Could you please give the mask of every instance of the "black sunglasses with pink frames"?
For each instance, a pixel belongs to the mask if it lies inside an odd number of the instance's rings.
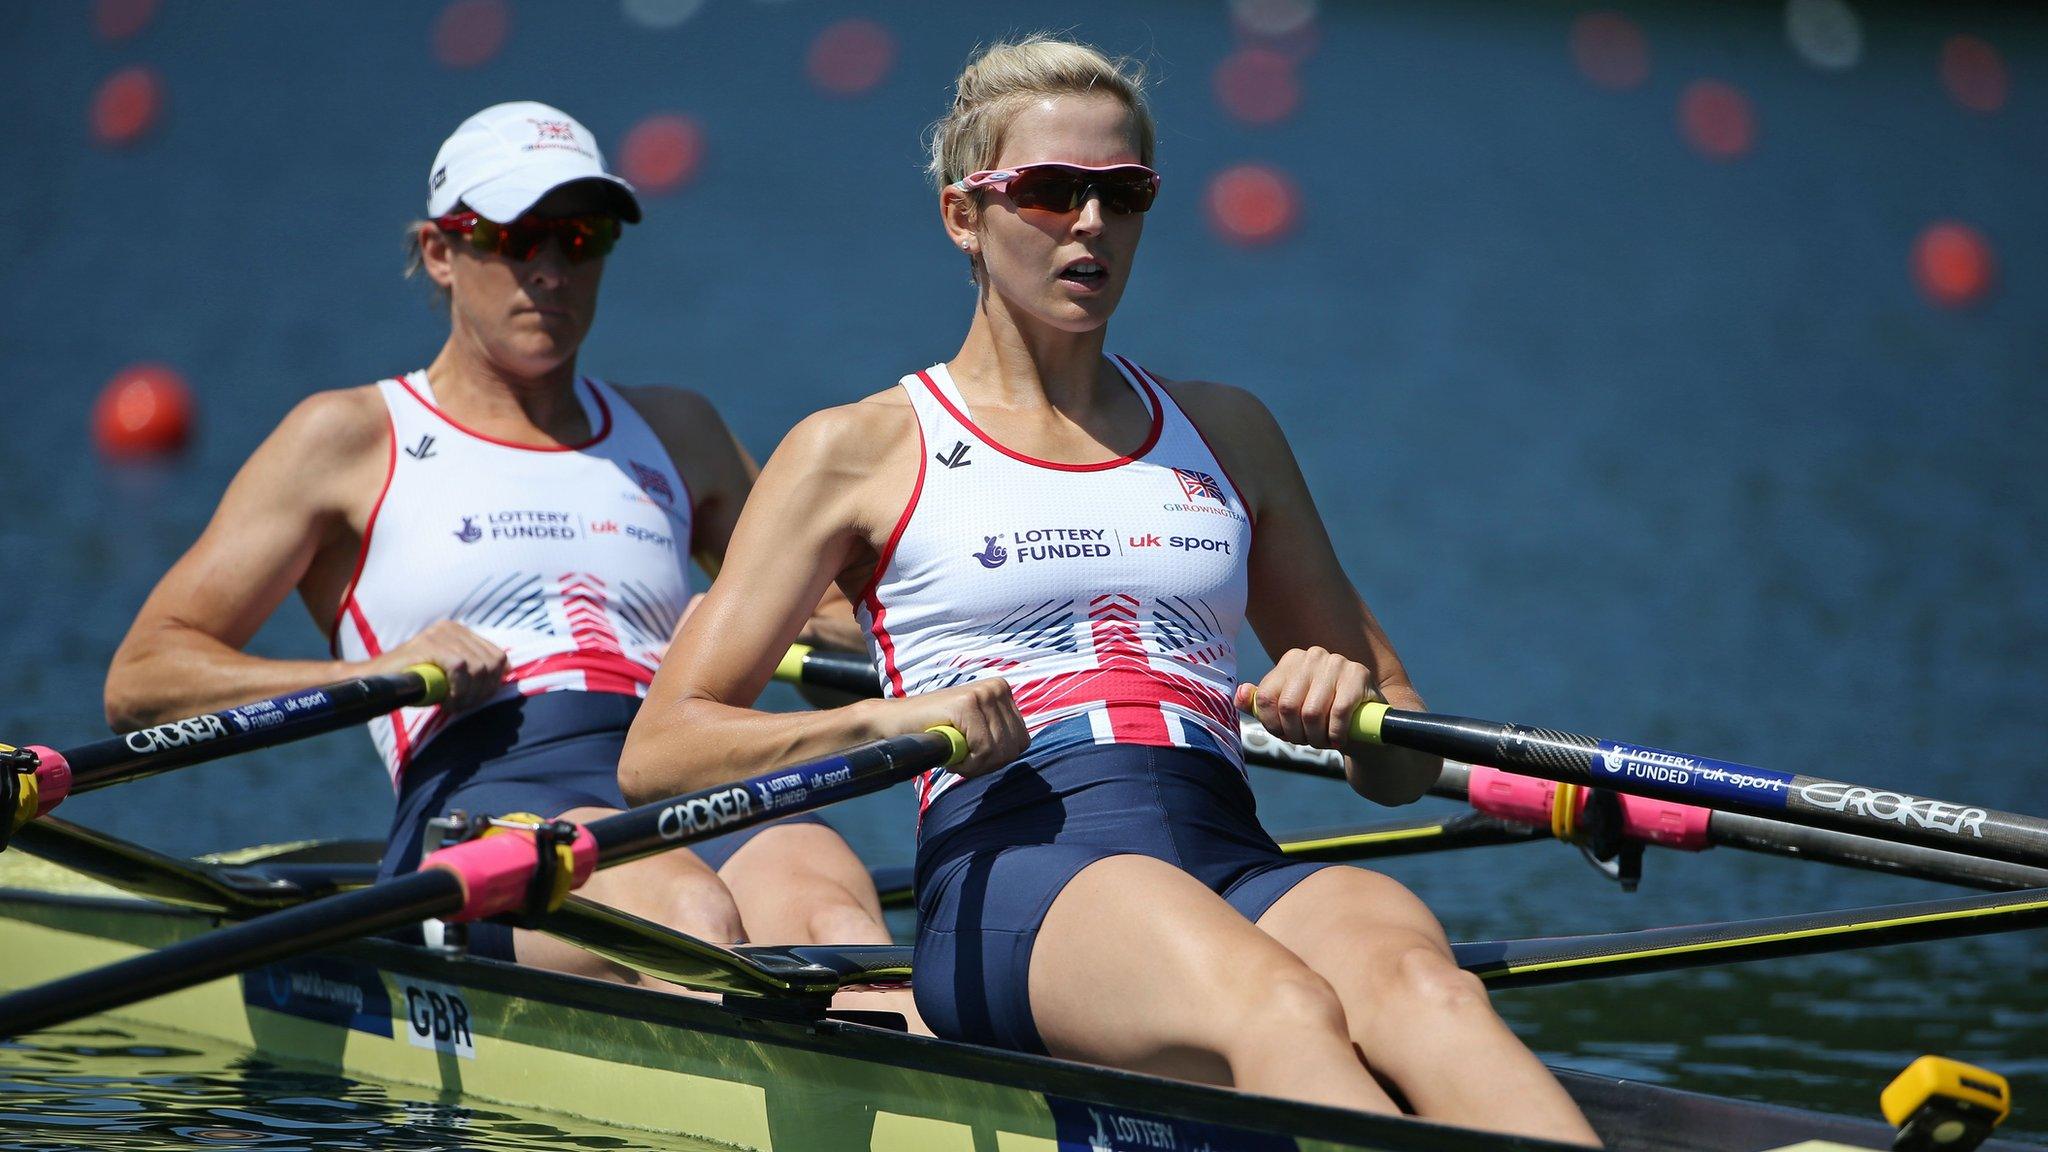
[[[1002,192],[1020,209],[1061,213],[1076,213],[1090,197],[1099,196],[1104,213],[1120,215],[1144,213],[1154,204],[1161,176],[1147,166],[1132,164],[1093,167],[1055,162],[1042,162],[974,172],[953,185],[963,191],[993,190]]]

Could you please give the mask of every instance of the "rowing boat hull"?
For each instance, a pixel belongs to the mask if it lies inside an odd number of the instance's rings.
[[[283,1063],[767,1152],[1041,1152],[1223,1148],[1339,1152],[1535,1148],[1544,1144],[1272,1100],[1064,1062],[920,1038],[859,1024],[778,1017],[774,1003],[715,1004],[376,941],[317,954],[127,1008],[122,1017],[247,1046]],[[0,890],[6,945],[0,985],[20,988],[201,934],[218,923],[212,916],[122,896],[87,894],[46,880]],[[1868,1149],[1887,1147],[1883,1126],[1567,1073],[1567,1084],[1615,1147],[1674,1149],[1775,1148],[1821,1137]],[[0,869],[0,882],[20,885],[19,869]]]

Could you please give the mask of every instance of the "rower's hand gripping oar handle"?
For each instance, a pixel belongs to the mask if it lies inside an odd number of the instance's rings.
[[[35,757],[32,771],[8,764],[17,777],[6,816],[9,833],[57,807],[68,795],[232,754],[327,732],[407,706],[425,706],[445,701],[449,687],[446,672],[432,663],[420,663],[393,674],[364,677],[277,696],[265,700],[151,726],[61,751],[39,744],[21,750]],[[0,756],[16,751],[0,744]]]

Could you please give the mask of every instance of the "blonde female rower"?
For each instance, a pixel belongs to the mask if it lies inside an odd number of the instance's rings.
[[[1459,1124],[1583,1141],[1594,1135],[1558,1084],[1494,1013],[1478,981],[1457,968],[1436,918],[1397,882],[1361,869],[1288,862],[1257,822],[1238,747],[1236,709],[1247,706],[1284,739],[1336,747],[1354,708],[1372,698],[1421,707],[1389,642],[1344,575],[1281,431],[1253,395],[1221,384],[1163,380],[1103,347],[1160,180],[1152,169],[1154,130],[1136,78],[1089,47],[1038,37],[986,50],[960,77],[953,109],[934,129],[931,161],[945,233],[971,264],[979,298],[957,356],[903,378],[898,387],[804,420],[769,461],[739,521],[720,582],[685,628],[630,733],[620,773],[628,797],[649,797],[943,722],[969,735],[971,760],[919,782],[917,1007],[939,1035],[1240,1087],[1258,1093],[1370,1111],[1412,1110]],[[747,707],[832,581],[857,602],[886,698],[824,713],[770,716]],[[1353,788],[1384,804],[1414,801],[1440,771],[1435,759],[1380,748],[1350,750]],[[1255,690],[1236,681],[1235,636],[1247,618],[1279,662]]]

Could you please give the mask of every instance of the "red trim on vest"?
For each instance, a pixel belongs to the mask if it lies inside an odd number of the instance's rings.
[[[328,632],[331,654],[339,657],[338,634],[344,615],[354,606],[354,595],[368,560],[372,538],[381,508],[395,478],[396,458],[398,450],[395,418],[388,405],[384,406],[390,442],[387,446],[387,469],[385,478],[367,520],[355,565],[347,583]]]
[[[400,377],[397,381],[403,389],[432,414],[458,431],[486,443],[517,450],[548,453],[580,451],[600,443],[608,436],[613,424],[610,408],[597,388],[586,379],[579,378],[578,382],[585,385],[596,404],[601,418],[601,425],[592,437],[580,443],[568,445],[540,446],[516,443],[488,435],[461,424],[416,391],[407,379]]]
[[[401,777],[410,760],[412,747],[403,719],[403,709],[398,709],[386,714],[384,718],[391,722],[393,734],[394,782]],[[346,605],[347,616],[354,625],[366,652],[373,658],[382,654],[383,650],[370,624],[358,603],[351,598]]]
[[[913,405],[912,414],[918,437],[918,471],[913,490],[891,534],[880,553],[872,576],[857,598],[869,608],[871,619],[870,632],[876,638],[888,683],[899,698],[907,695],[895,658],[894,645],[883,623],[886,609],[878,597],[879,586],[919,503],[926,476],[926,441],[921,423]]]
[[[996,440],[972,421],[967,415],[954,406],[925,371],[919,371],[918,377],[950,415],[986,445],[1003,454],[1026,464],[1058,471],[1073,472],[1093,472],[1110,470],[1141,459],[1155,447],[1163,431],[1163,409],[1157,396],[1151,394],[1152,420],[1148,433],[1142,444],[1130,453],[1104,461],[1086,464],[1068,464],[1040,459],[1015,451]],[[1151,389],[1140,380],[1141,387],[1149,394]]]

